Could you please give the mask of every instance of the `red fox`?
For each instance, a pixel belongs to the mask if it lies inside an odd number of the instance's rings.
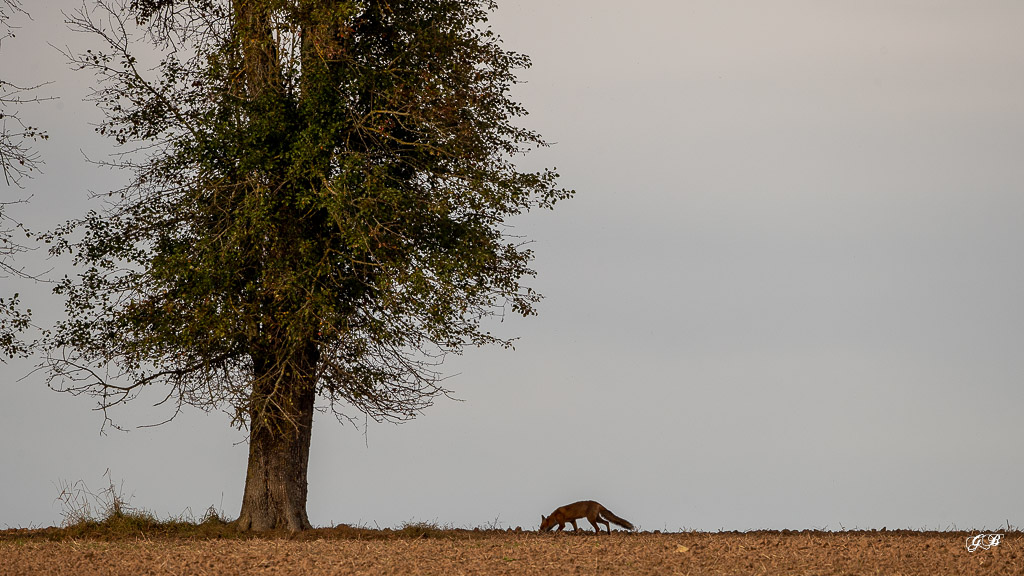
[[[574,530],[579,530],[576,520],[586,517],[598,534],[600,530],[599,524],[604,524],[610,535],[610,522],[630,530],[635,530],[634,526],[628,521],[617,516],[598,502],[588,500],[573,503],[558,508],[546,517],[542,515],[542,519],[539,530],[542,532],[549,531],[557,524],[557,530],[561,532],[567,522],[572,524]]]

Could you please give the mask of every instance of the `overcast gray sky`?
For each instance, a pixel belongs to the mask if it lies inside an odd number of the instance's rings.
[[[313,432],[308,510],[312,524],[398,525],[407,521],[536,528],[539,515],[575,499],[596,499],[644,529],[869,528],[991,528],[1024,524],[1024,461],[1019,452],[1024,429],[1024,66],[1024,2],[921,2],[502,0],[492,23],[510,48],[533,57],[515,93],[532,113],[525,121],[556,145],[523,160],[526,167],[556,166],[577,197],[554,210],[517,219],[516,230],[534,240],[539,276],[531,285],[546,295],[537,318],[506,320],[494,329],[520,338],[514,351],[473,348],[444,367],[460,403],[444,400],[405,426],[370,424],[366,433],[319,414]],[[164,427],[103,435],[92,401],[51,392],[25,361],[0,366],[0,528],[59,524],[58,482],[80,480],[97,490],[107,469],[137,505],[165,517],[214,505],[234,517],[240,505],[247,449],[225,415],[190,412]],[[91,39],[66,32],[60,14],[79,0],[25,0],[32,17],[0,53],[0,75],[23,84],[52,79],[42,93],[61,97],[24,112],[52,135],[40,148],[46,172],[25,185],[32,202],[11,212],[37,229],[51,227],[88,209],[87,191],[115,189],[124,176],[86,164],[82,151],[100,155],[109,145],[91,132],[99,112],[83,101],[92,78],[71,72],[50,44],[87,48]],[[41,323],[59,318],[62,304],[46,286],[5,279],[3,291],[26,294]],[[164,414],[141,401],[115,414],[124,426],[151,423]],[[56,265],[40,250],[22,262],[41,271]]]

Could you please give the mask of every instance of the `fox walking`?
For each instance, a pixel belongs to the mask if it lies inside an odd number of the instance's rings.
[[[550,531],[556,524],[558,532],[562,530],[567,522],[572,524],[574,530],[579,530],[576,520],[586,517],[596,531],[600,532],[599,524],[604,524],[610,535],[610,522],[629,530],[636,529],[629,521],[617,516],[598,502],[588,500],[574,503],[559,507],[546,517],[542,515],[542,519],[539,530],[540,532]]]

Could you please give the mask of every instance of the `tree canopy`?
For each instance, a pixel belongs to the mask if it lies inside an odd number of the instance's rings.
[[[527,57],[506,50],[485,22],[495,3],[484,0],[133,0],[128,6],[102,3],[73,15],[73,27],[104,39],[104,47],[68,56],[100,79],[93,97],[106,116],[98,131],[125,147],[112,163],[131,174],[125,187],[105,193],[102,207],[56,231],[55,253],[71,252],[80,271],[57,288],[66,298],[66,315],[47,342],[52,383],[62,390],[97,395],[104,410],[157,385],[173,405],[229,409],[250,434],[250,464],[241,522],[244,528],[305,527],[305,470],[314,399],[320,396],[341,417],[351,408],[379,421],[414,417],[444,390],[438,366],[443,357],[466,346],[510,343],[484,330],[483,320],[508,311],[530,316],[540,296],[524,284],[532,256],[523,239],[510,234],[507,219],[535,208],[549,208],[572,192],[558,188],[554,171],[523,172],[515,157],[546,143],[539,135],[515,123],[526,111],[509,96],[518,70],[530,65]],[[272,477],[259,494],[249,484],[272,476],[276,456],[302,476],[278,491]],[[160,60],[152,78],[139,60],[154,52]]]

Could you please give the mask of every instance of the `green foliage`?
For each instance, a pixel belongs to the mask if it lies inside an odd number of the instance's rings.
[[[20,188],[22,179],[40,168],[41,159],[30,143],[37,140],[46,140],[48,135],[36,127],[26,125],[19,116],[21,105],[38,102],[42,99],[31,94],[39,86],[23,87],[10,82],[10,78],[0,77],[0,167],[6,187],[14,186]],[[27,356],[34,343],[22,340],[24,331],[30,326],[31,310],[22,310],[19,306],[19,294],[0,293],[0,362],[5,362],[7,358]],[[9,200],[5,193],[0,199],[0,280],[12,277],[31,278],[15,262],[15,257],[29,249],[14,238],[16,231],[31,236],[22,224],[10,216],[7,210],[11,205],[24,202],[24,200]],[[4,41],[15,36],[10,18],[17,15],[28,17],[22,6],[21,0],[0,0],[0,59],[10,57],[9,52],[3,52]]]
[[[27,357],[36,345],[35,341],[27,341],[24,335],[31,326],[32,310],[21,307],[20,294],[15,292],[0,293],[0,363],[5,363],[8,358]],[[25,201],[0,202],[0,279],[14,278],[33,279],[34,277],[16,264],[16,258],[31,249],[14,239],[16,234],[30,238],[33,234],[15,219],[9,216],[5,211],[11,206]]]
[[[31,309],[22,310],[19,304],[19,294],[15,293],[7,298],[0,298],[0,362],[4,362],[6,357],[26,356],[32,345],[21,339],[20,334],[30,326],[31,318]]]
[[[75,26],[103,37],[107,48],[70,56],[101,79],[94,98],[107,115],[99,130],[127,148],[116,164],[132,173],[130,184],[107,195],[105,207],[58,231],[54,253],[72,252],[81,272],[58,287],[66,299],[67,316],[49,340],[52,379],[63,389],[98,395],[103,409],[135,397],[145,385],[165,384],[177,406],[234,407],[238,424],[256,424],[275,414],[269,407],[288,401],[280,386],[312,385],[340,417],[346,404],[380,421],[411,418],[444,391],[436,368],[445,355],[469,345],[510,344],[482,329],[483,320],[508,311],[530,316],[540,296],[522,283],[533,255],[520,238],[509,235],[506,219],[535,208],[549,208],[572,192],[557,188],[554,171],[522,172],[514,157],[545,144],[540,136],[513,123],[526,112],[508,96],[517,70],[529,65],[527,57],[506,51],[484,22],[494,3],[482,0],[254,0],[230,3],[211,0],[135,0],[126,11],[103,6],[74,16]],[[152,79],[131,52],[131,19],[165,55]]]

